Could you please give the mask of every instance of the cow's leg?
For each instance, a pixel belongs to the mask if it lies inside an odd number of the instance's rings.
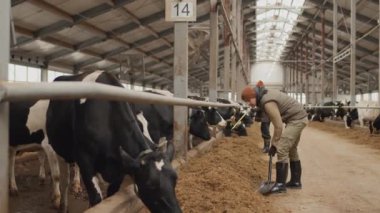
[[[345,128],[348,129],[349,127],[347,124],[347,116],[346,115],[342,117],[344,118],[342,118],[344,122]]]
[[[66,165],[66,169],[67,171],[65,180],[66,182],[63,197],[61,207],[62,213],[67,213],[68,211],[68,198],[69,190],[71,175],[71,170],[70,165],[68,162]]]
[[[369,121],[369,126],[370,134],[373,134],[373,122],[371,121]]]
[[[100,173],[97,174],[98,181],[100,185],[105,185],[106,183],[106,181],[105,181]]]
[[[121,184],[123,180],[123,176],[119,177],[111,183],[110,184],[107,189],[107,197],[114,195],[119,189]]]
[[[45,152],[48,159],[51,175],[53,187],[53,193],[52,198],[53,204],[56,209],[60,208],[61,199],[60,186],[60,175],[59,164],[56,153],[48,142],[47,138],[45,138],[42,143],[41,145]]]
[[[43,185],[45,182],[46,177],[45,164],[45,155],[44,151],[39,151],[38,153],[38,157],[40,165],[39,172],[39,177],[40,185]]]
[[[17,152],[16,148],[10,146],[9,149],[9,174],[10,194],[13,196],[18,195],[18,190],[17,185],[15,179],[15,164],[16,150]]]
[[[360,127],[364,127],[364,120],[361,118],[359,118]]]
[[[73,167],[74,173],[73,181],[72,185],[72,189],[74,193],[78,193],[82,192],[82,188],[80,184],[80,173],[79,168],[77,164],[75,164],[71,167]]]
[[[188,145],[189,149],[189,150],[193,149],[193,135],[189,134],[189,142],[188,140],[189,146]]]
[[[96,178],[96,173],[93,165],[93,161],[87,156],[83,153],[82,154],[78,156],[78,160],[77,162],[79,167],[83,182],[86,188],[88,195],[90,206],[93,206],[101,202],[102,198],[102,193],[100,190],[97,177]]]

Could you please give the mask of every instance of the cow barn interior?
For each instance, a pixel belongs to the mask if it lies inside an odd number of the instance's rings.
[[[0,213],[32,212],[41,213],[66,212],[74,213],[121,212],[166,212],[170,213],[227,212],[380,212],[380,189],[376,186],[380,177],[380,54],[380,0],[80,0],[0,0],[0,25],[4,29],[0,33],[0,207]],[[261,126],[264,122],[254,106],[242,100],[241,93],[246,86],[255,87],[261,79],[268,91],[279,91],[289,97],[307,113],[308,123],[302,132],[297,149],[302,167],[299,171],[301,187],[296,189],[285,186],[286,192],[264,196],[261,190],[267,181],[278,181],[277,153],[270,162],[268,153],[263,152],[264,141]],[[272,120],[269,128],[272,142],[276,128]],[[289,181],[294,173],[290,167],[285,177]],[[288,123],[284,123],[282,133],[286,130]]]

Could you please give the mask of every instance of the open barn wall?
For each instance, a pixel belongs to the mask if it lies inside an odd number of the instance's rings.
[[[251,71],[252,75],[251,76],[251,82],[255,85],[258,80],[262,80],[267,87],[269,88],[282,89],[283,81],[284,70],[283,65],[279,63],[269,62],[259,62],[261,63],[256,63],[252,66]]]

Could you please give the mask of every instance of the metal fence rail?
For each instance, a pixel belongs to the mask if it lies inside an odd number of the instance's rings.
[[[349,108],[347,109],[351,108],[364,109],[380,109],[380,106],[304,106],[304,108],[324,108],[328,109],[330,108],[334,109],[339,108]]]
[[[144,92],[131,91],[121,87],[116,87],[98,83],[88,82],[65,82],[43,83],[5,83],[0,83],[0,102],[11,101],[33,100],[46,99],[64,100],[73,99],[86,98],[107,100],[120,101],[126,101],[135,103],[175,105],[184,106],[201,106],[224,107],[241,107],[237,104],[227,104],[212,102],[194,100],[182,98],[171,97]]]

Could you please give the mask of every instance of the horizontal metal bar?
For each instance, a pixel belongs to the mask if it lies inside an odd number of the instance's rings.
[[[158,95],[145,92],[140,92],[128,90],[124,88],[106,85],[98,83],[88,82],[59,82],[49,83],[45,82],[41,83],[12,83],[4,82],[0,84],[0,102],[11,101],[34,100],[44,99],[65,100],[84,98],[99,99],[103,100],[126,101],[135,103],[177,105],[182,106],[202,106],[225,107],[241,107],[236,104],[225,104],[213,102],[199,101],[188,99]]]
[[[192,26],[187,29],[189,30],[198,30],[209,31],[210,29],[210,27],[208,26]]]
[[[304,108],[327,108],[325,109],[334,108],[332,109],[337,108],[351,108],[366,109],[380,109],[380,106],[366,106],[368,107],[364,106],[339,106],[341,107],[337,106],[304,106]]]
[[[295,6],[279,5],[280,6],[274,5],[269,5],[267,6],[251,6],[248,8],[253,9],[259,9],[257,10],[264,9],[286,9],[290,10],[295,9],[315,9],[320,7],[316,6]]]

